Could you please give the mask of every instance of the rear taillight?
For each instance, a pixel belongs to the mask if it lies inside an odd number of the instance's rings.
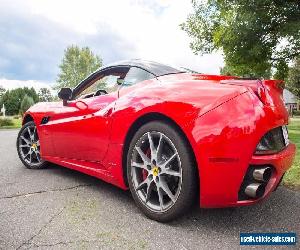
[[[282,150],[289,144],[288,135],[288,134],[286,126],[282,126],[284,127],[278,127],[267,132],[261,139],[256,148],[255,154],[257,155],[261,155],[274,154]]]

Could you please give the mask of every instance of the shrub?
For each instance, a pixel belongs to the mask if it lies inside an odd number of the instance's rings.
[[[298,111],[294,110],[293,113],[294,116],[300,116],[300,110]]]
[[[13,121],[9,118],[0,118],[0,127],[9,126],[13,126]]]
[[[27,95],[25,95],[21,103],[21,107],[20,110],[21,114],[24,114],[33,104],[34,106],[34,102],[33,98]]]

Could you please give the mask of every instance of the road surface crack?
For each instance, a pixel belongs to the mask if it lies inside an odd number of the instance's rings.
[[[60,211],[52,216],[46,224],[42,226],[38,232],[30,237],[27,241],[23,242],[20,246],[16,248],[17,250],[24,246],[25,245],[30,245],[32,240],[40,234],[52,221],[62,213],[65,208],[64,206]]]
[[[50,244],[37,244],[32,242],[24,243],[27,245],[31,245],[31,247],[39,248],[42,247],[54,247],[60,245],[79,244],[77,243],[89,243],[98,242],[101,240],[95,239],[97,240],[90,239],[92,240],[85,240],[69,241],[62,241]]]
[[[79,185],[70,187],[62,188],[57,189],[43,190],[32,192],[30,192],[22,194],[17,194],[8,196],[0,197],[0,201],[2,199],[8,199],[20,197],[24,197],[33,195],[38,194],[46,193],[51,192],[58,192],[68,190],[70,190],[82,187],[92,186],[92,184],[86,184],[84,185]]]

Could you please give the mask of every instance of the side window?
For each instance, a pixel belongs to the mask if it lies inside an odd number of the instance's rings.
[[[82,99],[88,98],[96,96],[105,94],[106,93],[111,93],[117,91],[122,83],[129,69],[128,68],[120,67],[120,68],[109,70],[91,80],[90,83],[77,94],[77,98]]]
[[[119,85],[117,84],[117,80],[120,76],[111,75],[107,75],[103,77],[100,77],[102,78],[96,80],[92,85],[88,87],[80,93],[79,98],[88,98],[97,95],[97,91],[104,91],[107,93],[111,93],[118,90]]]
[[[124,79],[123,85],[121,86],[130,86],[142,81],[152,79],[156,77],[152,74],[140,68],[135,67],[131,67],[126,76]]]

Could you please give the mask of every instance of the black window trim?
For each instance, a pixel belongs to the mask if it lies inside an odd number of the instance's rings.
[[[101,75],[106,73],[106,71],[110,72],[109,71],[120,68],[128,68],[128,72],[130,68],[130,66],[122,65],[118,66],[114,66],[103,68],[99,70],[94,72],[87,77],[83,80],[73,89],[72,94],[72,100],[76,99],[80,93],[89,87],[89,83]]]

